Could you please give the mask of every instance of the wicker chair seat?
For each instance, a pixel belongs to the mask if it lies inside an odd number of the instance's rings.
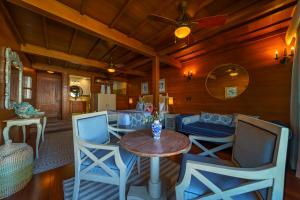
[[[31,147],[25,143],[8,143],[0,146],[0,199],[5,198],[19,191],[25,187],[27,183],[31,180],[32,176],[33,162],[33,151]]]

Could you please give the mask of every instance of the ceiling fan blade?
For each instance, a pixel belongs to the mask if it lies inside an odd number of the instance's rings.
[[[221,15],[217,16],[213,16],[201,18],[200,19],[192,20],[192,23],[194,23],[198,24],[199,27],[204,28],[216,27],[217,26],[223,25],[225,24],[227,19],[227,15]]]
[[[177,23],[175,20],[169,18],[154,14],[150,14],[149,16],[148,14],[148,19],[155,20],[153,21],[158,21],[164,23],[170,24],[171,25],[175,25],[176,27]]]
[[[116,64],[115,66],[116,68],[120,68],[126,66],[123,64]]]

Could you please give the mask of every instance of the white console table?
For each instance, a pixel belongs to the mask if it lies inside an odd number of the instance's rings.
[[[43,117],[37,118],[19,119],[17,119],[5,120],[6,126],[3,130],[3,135],[5,143],[6,145],[9,141],[9,129],[13,126],[20,126],[22,127],[23,137],[23,143],[25,143],[26,137],[26,126],[29,125],[36,124],[37,128],[36,147],[36,159],[38,159],[38,153],[40,138],[42,135],[42,141],[44,141],[44,133],[47,120],[47,119],[44,115]]]

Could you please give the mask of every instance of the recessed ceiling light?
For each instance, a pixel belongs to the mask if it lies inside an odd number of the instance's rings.
[[[52,74],[55,72],[48,70],[47,73]]]

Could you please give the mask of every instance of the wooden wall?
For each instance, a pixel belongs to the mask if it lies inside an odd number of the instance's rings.
[[[184,68],[180,70],[173,68],[165,68],[161,69],[160,77],[166,79],[166,89],[169,95],[174,97],[174,104],[171,108],[171,111],[177,113],[199,113],[203,111],[223,113],[234,113],[234,112],[253,115],[257,115],[264,119],[269,120],[276,119],[288,123],[289,119],[290,86],[291,72],[291,64],[283,65],[277,63],[274,59],[274,53],[277,48],[280,54],[284,47],[284,34],[275,36],[254,42],[244,44],[234,49],[228,50],[223,50],[194,59],[184,64]],[[223,101],[210,96],[206,90],[205,85],[205,79],[210,70],[217,66],[226,63],[232,63],[240,65],[246,68],[249,73],[250,80],[248,89],[240,96],[234,99]],[[129,97],[134,97],[135,103],[140,93],[140,85],[143,80],[139,79],[134,79],[129,82]],[[194,73],[192,80],[188,81],[183,75],[184,71],[188,71],[192,69]],[[151,88],[151,75],[148,81]]]
[[[3,142],[3,140],[2,131],[4,126],[3,121],[3,120],[8,119],[14,117],[14,113],[12,110],[8,110],[4,109],[4,101],[5,81],[5,66],[3,60],[4,62],[4,49],[5,47],[9,47],[13,49],[14,50],[19,50],[19,46],[15,37],[14,36],[13,32],[11,30],[10,26],[5,19],[5,18],[1,9],[0,10],[0,47],[1,51],[0,78],[0,129],[0,144],[4,143]],[[32,65],[31,64],[28,60],[23,54],[19,52],[19,55],[25,68],[24,71],[24,75],[28,75],[32,76],[33,80],[33,99],[29,102],[34,105],[35,105],[35,99],[36,91],[35,93],[36,83],[36,75],[35,70],[30,69],[28,68]],[[11,129],[11,135],[14,139],[18,137],[18,130],[16,129]]]

